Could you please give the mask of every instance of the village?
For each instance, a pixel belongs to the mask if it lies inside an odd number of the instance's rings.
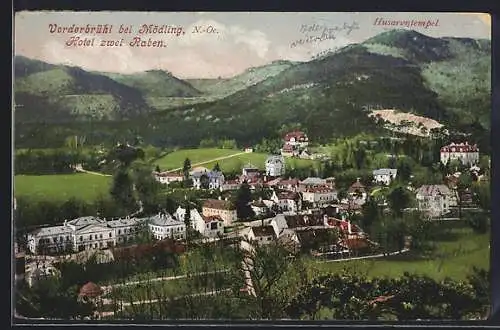
[[[235,179],[225,179],[224,173],[218,169],[195,167],[188,172],[192,190],[218,191],[219,198],[201,200],[201,208],[191,207],[189,203],[179,206],[174,213],[162,212],[148,216],[131,216],[109,219],[93,215],[83,215],[75,219],[69,219],[60,225],[40,228],[28,233],[26,240],[26,251],[22,252],[16,247],[18,266],[16,278],[32,283],[38,279],[56,274],[57,270],[52,264],[60,256],[85,254],[94,251],[108,251],[107,255],[112,259],[111,250],[136,243],[136,236],[145,231],[156,241],[171,240],[180,244],[185,244],[189,236],[201,242],[228,240],[240,246],[281,244],[287,247],[291,255],[303,252],[320,259],[342,259],[386,253],[397,253],[410,248],[411,237],[405,237],[404,243],[399,244],[397,251],[384,251],[377,240],[366,233],[358,219],[363,215],[363,206],[370,201],[375,201],[378,208],[389,209],[389,203],[385,198],[380,199],[376,192],[389,186],[398,180],[398,170],[394,168],[381,168],[373,170],[371,183],[361,182],[360,177],[348,187],[337,187],[334,177],[308,177],[302,180],[298,178],[285,176],[285,158],[298,157],[307,151],[309,140],[304,132],[295,131],[285,134],[280,155],[271,155],[266,159],[264,171],[252,164],[246,164],[241,169],[241,174]],[[415,187],[406,182],[406,191],[415,202],[404,207],[407,212],[416,211],[429,222],[435,219],[456,219],[458,208],[476,208],[470,191],[456,190],[460,172],[446,177],[442,184],[432,184]],[[441,148],[440,159],[443,164],[453,161],[458,161],[468,168],[477,180],[481,180],[478,147],[464,143],[452,143]],[[186,174],[181,171],[154,171],[152,176],[165,187],[186,180]],[[235,202],[236,194],[243,189],[249,197],[258,192],[259,198]]]

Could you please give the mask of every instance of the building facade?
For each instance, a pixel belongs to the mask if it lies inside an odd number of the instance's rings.
[[[225,178],[223,173],[218,171],[210,171],[206,172],[197,172],[193,173],[192,177],[193,183],[193,187],[196,189],[219,189],[223,186]]]
[[[451,206],[457,205],[454,193],[445,185],[424,185],[417,189],[416,194],[416,198],[418,205],[419,210],[432,217],[436,217],[441,216],[449,212]]]
[[[223,221],[225,226],[231,226],[237,219],[237,213],[235,207],[230,202],[226,200],[208,199],[203,203],[202,210],[202,215],[207,217],[214,216],[219,216]]]
[[[474,165],[479,163],[479,148],[475,145],[471,145],[466,142],[464,143],[452,143],[446,146],[443,146],[440,151],[440,157],[441,163],[446,164],[451,161],[456,160],[460,161],[463,165]]]
[[[265,163],[266,173],[269,176],[274,177],[281,176],[285,174],[285,161],[283,157],[274,155],[267,158]]]

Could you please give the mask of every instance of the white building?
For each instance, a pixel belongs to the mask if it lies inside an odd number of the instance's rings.
[[[424,185],[417,189],[416,193],[416,197],[418,205],[419,210],[433,217],[444,215],[450,211],[450,206],[457,206],[456,195],[445,185]]]
[[[397,169],[394,169],[384,168],[382,169],[377,169],[373,171],[374,182],[380,184],[388,185],[394,180],[395,180],[397,173]]]
[[[277,238],[274,231],[273,227],[269,225],[266,226],[252,227],[251,226],[249,231],[247,232],[246,237],[249,241],[255,242],[259,245],[266,245],[271,243]]]
[[[167,214],[158,214],[148,219],[148,223],[149,229],[155,239],[162,240],[167,238],[178,239],[184,239],[186,236],[186,227],[183,221],[175,220],[171,215]]]
[[[247,177],[259,176],[260,172],[260,171],[258,167],[252,164],[249,163],[242,167],[242,176]]]
[[[469,145],[468,142],[458,144],[452,143],[446,146],[443,146],[440,151],[440,157],[441,163],[446,164],[450,161],[457,160],[461,161],[465,165],[473,165],[479,163],[479,150],[477,145]]]
[[[197,209],[190,209],[190,219],[191,227],[195,230],[199,232],[205,237],[213,238],[223,234],[224,232],[224,223],[223,219],[219,216],[204,216],[199,213]],[[179,221],[183,221],[183,220],[187,211],[183,208],[179,207],[176,212],[176,217]]]
[[[155,179],[159,182],[163,184],[169,184],[173,182],[181,182],[185,179],[182,173],[170,172],[166,172],[156,173],[155,171],[154,175]]]
[[[209,171],[207,172],[197,172],[193,173],[192,177],[193,183],[193,187],[196,189],[203,189],[205,185],[205,187],[209,189],[219,189],[223,186],[224,182],[224,173],[217,171]]]
[[[27,235],[27,246],[29,251],[33,254],[47,254],[59,252],[78,252],[82,251],[108,248],[120,244],[129,242],[135,238],[141,223],[145,224],[154,237],[158,239],[162,239],[167,237],[180,238],[185,238],[185,230],[179,229],[179,227],[185,227],[183,223],[172,222],[169,214],[147,218],[123,218],[108,220],[90,216],[82,217],[69,221],[65,221],[63,225],[40,228],[35,230]]]
[[[313,206],[323,206],[331,203],[337,200],[337,193],[335,189],[327,187],[316,187],[312,188],[308,188],[302,192],[302,200],[313,204]]]
[[[274,155],[267,158],[265,163],[266,173],[268,176],[275,177],[284,175],[285,171],[285,161],[283,157]]]
[[[256,216],[264,215],[267,214],[268,210],[269,210],[267,206],[263,201],[264,200],[260,199],[256,201],[254,201],[251,203],[251,207],[254,212]]]
[[[274,191],[271,197],[271,199],[279,208],[282,212],[289,212],[296,213],[302,209],[302,200],[299,194],[295,192],[286,191],[278,192]]]

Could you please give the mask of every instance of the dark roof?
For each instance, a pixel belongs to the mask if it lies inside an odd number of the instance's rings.
[[[221,222],[223,221],[221,217],[217,215],[207,216],[203,216],[202,214],[202,217],[205,222],[205,223],[209,223],[213,221],[217,221]]]
[[[287,199],[296,200],[300,198],[300,196],[297,192],[285,191],[280,191],[282,192],[277,192],[277,195],[278,199]]]
[[[267,226],[252,227],[253,232],[256,237],[267,236],[275,236],[275,234],[274,230],[272,226],[269,225]]]
[[[325,242],[329,240],[328,231],[331,230],[326,228],[324,229],[311,229],[301,230],[296,232],[297,237],[302,246],[302,247],[306,247],[310,245],[314,240],[321,239]]]
[[[92,282],[89,282],[87,283],[81,287],[79,295],[82,296],[92,297],[96,297],[102,294],[102,290],[99,286]]]
[[[233,210],[235,209],[231,202],[230,201],[213,199],[208,199],[203,203],[203,207],[215,209],[228,210]]]
[[[357,190],[361,192],[365,192],[365,186],[359,181],[361,180],[358,180],[352,184],[348,190],[348,192],[355,192]]]
[[[294,228],[301,227],[314,226],[323,225],[323,216],[321,215],[285,215],[285,219],[287,223],[288,228]],[[306,221],[307,218],[307,223]]]

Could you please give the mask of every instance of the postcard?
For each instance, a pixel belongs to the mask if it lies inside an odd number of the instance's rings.
[[[186,320],[358,320],[381,321],[435,320],[482,320],[490,316],[490,290],[491,48],[490,15],[480,13],[330,12],[23,12],[15,14],[13,86],[14,167],[13,218],[13,314],[17,322],[81,322],[85,320],[135,322]]]

